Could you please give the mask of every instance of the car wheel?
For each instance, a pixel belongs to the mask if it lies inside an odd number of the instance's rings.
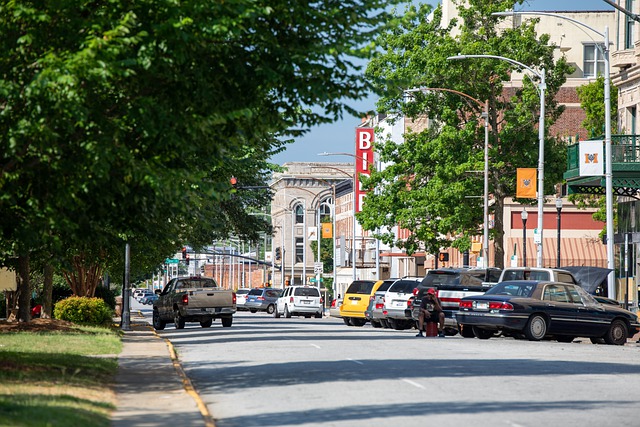
[[[531,316],[524,329],[524,333],[528,340],[533,341],[539,341],[545,337],[547,330],[547,323],[545,318],[541,315],[536,314]]]
[[[323,313],[322,312],[318,312],[315,314],[315,318],[321,318],[323,317]]]
[[[615,319],[611,324],[609,329],[604,337],[605,342],[610,345],[623,345],[626,343],[628,335],[627,329],[625,323],[619,319]]]
[[[273,310],[273,314],[274,318],[280,318],[280,314],[276,307],[274,311]]]
[[[371,320],[370,322],[372,327],[375,328],[381,328],[382,326],[382,324],[381,323],[377,321]]]
[[[152,320],[153,324],[155,330],[162,330],[166,327],[166,322],[160,318],[159,314],[157,310],[153,310],[153,316]]]
[[[485,340],[490,338],[494,336],[494,332],[493,331],[474,326],[473,325],[472,330],[474,334],[477,338]]]
[[[391,328],[395,330],[402,330],[403,328],[403,324],[395,319],[390,318],[388,321]]]
[[[267,310],[266,310],[268,314],[273,314],[275,310],[275,306],[272,304],[270,304],[267,308]]]
[[[600,337],[591,337],[590,339],[591,343],[596,344],[605,344],[605,342],[604,338]]]
[[[343,317],[343,320],[344,324],[348,326],[352,326],[350,319],[351,318],[345,317]]]
[[[257,309],[250,309],[251,314],[252,313],[256,313],[257,311]]]
[[[207,328],[211,327],[213,320],[214,319],[208,319],[204,321],[200,321],[200,324],[202,328]]]
[[[565,343],[571,343],[576,338],[572,336],[559,336],[555,338],[558,342]]]
[[[353,326],[360,327],[364,326],[366,323],[365,319],[353,318],[351,320],[351,323]]]
[[[178,329],[183,329],[185,326],[185,322],[184,318],[180,315],[179,311],[176,310],[174,313],[174,320],[175,328]]]
[[[458,330],[460,331],[460,335],[465,338],[474,338],[475,336],[473,329],[471,326],[467,326],[458,324]]]
[[[284,317],[287,318],[291,318],[292,314],[289,312],[288,308],[289,307],[285,305],[284,312]]]
[[[390,329],[391,327],[390,323],[389,323],[388,319],[382,319],[381,322],[382,326],[386,329]]]
[[[233,318],[231,317],[224,317],[220,319],[222,320],[222,326],[225,327],[230,327],[232,326]]]

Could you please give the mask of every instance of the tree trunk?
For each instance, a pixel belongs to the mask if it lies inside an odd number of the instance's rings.
[[[29,255],[20,255],[18,258],[18,290],[19,294],[18,301],[18,313],[17,317],[19,322],[29,322],[31,319],[31,289],[29,275]]]
[[[64,271],[63,276],[69,285],[74,295],[79,296],[93,297],[95,294],[95,290],[99,282],[102,275],[103,269],[98,263],[87,264],[83,255],[77,255],[72,258],[72,263],[74,267],[74,271]]]
[[[51,318],[53,309],[52,304],[52,299],[53,277],[54,270],[52,265],[47,264],[44,269],[43,296],[42,295],[43,304],[43,308],[41,314],[41,318]]]

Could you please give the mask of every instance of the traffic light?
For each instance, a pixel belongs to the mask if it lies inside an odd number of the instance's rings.
[[[281,261],[281,249],[280,247],[276,247],[275,250],[275,260],[279,261],[280,259]]]
[[[188,266],[190,262],[190,258],[188,254],[186,257],[186,265]]]
[[[439,253],[439,261],[442,262],[448,262],[449,260],[449,253]]]
[[[233,175],[230,179],[230,183],[231,185],[234,189],[237,188],[238,181],[236,177],[234,176]]]
[[[182,249],[182,260],[187,259],[187,249],[188,248],[184,247]]]

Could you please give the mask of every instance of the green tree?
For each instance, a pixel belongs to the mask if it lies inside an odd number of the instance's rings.
[[[408,238],[399,240],[391,233],[381,233],[382,240],[404,248],[410,253],[423,249],[434,254],[444,247],[453,246],[462,251],[469,249],[471,236],[482,234],[483,212],[483,180],[471,171],[482,170],[484,165],[484,128],[481,116],[484,107],[455,94],[444,92],[413,92],[409,103],[404,89],[423,87],[446,88],[459,91],[489,105],[489,183],[495,221],[491,233],[495,247],[495,266],[503,267],[504,260],[504,197],[515,196],[515,174],[518,167],[536,167],[539,149],[537,127],[539,111],[539,96],[535,77],[505,61],[490,59],[446,60],[450,56],[461,54],[479,54],[496,55],[514,59],[535,69],[545,69],[546,85],[545,132],[562,111],[553,98],[571,69],[563,57],[555,63],[548,35],[536,35],[533,20],[512,28],[500,24],[501,19],[490,13],[511,9],[522,1],[493,1],[471,0],[459,6],[460,18],[447,25],[442,22],[441,7],[432,10],[429,6],[414,7],[405,16],[402,26],[384,34],[377,41],[383,52],[368,65],[367,75],[385,94],[378,103],[380,112],[416,120],[427,116],[433,124],[424,131],[407,133],[403,145],[388,141],[376,145],[381,161],[391,165],[363,180],[365,186],[371,190],[359,220],[367,230],[398,225],[411,232]],[[545,142],[545,190],[550,191],[563,173],[566,149],[560,141],[547,135]],[[526,74],[521,88],[506,90],[503,85],[516,70]]]
[[[399,1],[321,1],[313,4],[273,1],[262,3],[247,0],[162,2],[157,0],[96,2],[84,0],[63,0],[41,4],[26,0],[0,4],[0,97],[0,213],[1,217],[0,264],[18,268],[23,289],[28,289],[29,259],[50,259],[59,271],[78,269],[73,260],[82,260],[83,266],[116,269],[126,241],[141,258],[133,264],[142,269],[155,265],[186,242],[206,242],[212,236],[231,233],[256,237],[267,224],[244,214],[246,206],[267,204],[268,193],[232,193],[228,178],[235,174],[251,185],[263,185],[272,167],[267,160],[286,144],[286,138],[300,134],[313,125],[329,122],[352,110],[346,101],[366,97],[371,86],[357,71],[356,60],[372,55],[371,37],[394,21],[384,8]],[[28,321],[28,303],[20,302],[20,318]],[[88,290],[96,284],[82,284]]]
[[[581,86],[576,88],[581,107],[586,112],[586,117],[582,124],[584,128],[588,131],[590,138],[594,138],[604,135],[605,127],[604,83],[604,76],[598,76],[596,80],[590,83]],[[618,99],[618,92],[615,86],[611,85],[610,92],[610,105],[612,133],[616,133],[616,123]]]

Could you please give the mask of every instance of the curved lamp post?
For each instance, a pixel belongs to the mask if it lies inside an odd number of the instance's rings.
[[[614,245],[613,202],[612,167],[611,124],[610,86],[611,86],[609,54],[610,52],[609,29],[606,25],[603,33],[586,24],[567,16],[543,12],[521,12],[507,11],[494,13],[491,15],[498,16],[531,15],[536,15],[549,16],[569,21],[574,24],[590,30],[596,34],[603,38],[602,52],[605,66],[604,85],[605,129],[605,175],[606,209],[607,257],[607,266],[612,271],[608,276],[608,295],[611,296],[615,295],[615,280]],[[611,5],[615,7],[617,6],[607,1]],[[601,49],[597,43],[596,48]]]
[[[483,243],[484,268],[489,267],[489,260],[488,243],[489,239],[488,214],[488,130],[489,112],[488,101],[482,102],[475,98],[465,93],[455,90],[444,88],[437,88],[425,87],[427,88],[411,89],[407,90],[404,92],[427,91],[440,91],[453,93],[466,98],[474,102],[485,109],[481,116],[484,120],[484,128],[485,132],[484,145],[484,200]]]
[[[473,58],[485,58],[502,60],[516,65],[529,71],[540,79],[538,86],[540,97],[539,137],[538,183],[538,223],[538,230],[540,241],[537,248],[537,267],[542,267],[543,243],[543,224],[544,202],[544,134],[545,98],[545,91],[546,87],[545,72],[544,67],[538,72],[526,65],[518,61],[498,55],[459,55],[446,58],[450,60],[455,60]]]

